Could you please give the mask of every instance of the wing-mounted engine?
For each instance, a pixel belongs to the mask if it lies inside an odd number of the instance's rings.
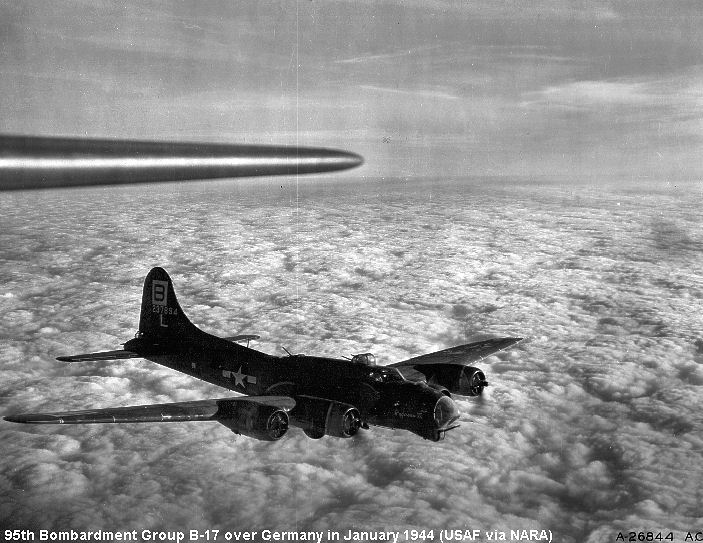
[[[354,436],[362,425],[362,421],[358,409],[351,405],[327,399],[309,396],[296,396],[296,405],[289,415],[291,424],[301,428],[307,436],[313,439],[318,439],[326,435],[343,438],[348,438]]]
[[[478,396],[482,394],[483,390],[488,384],[485,375],[481,369],[475,367],[458,365],[444,364],[436,365],[424,365],[416,367],[415,369],[425,375],[428,384],[435,388],[448,390],[451,393],[466,396]]]
[[[218,409],[215,419],[235,433],[266,441],[275,441],[284,436],[288,429],[289,423],[288,413],[282,408],[253,400],[239,399],[235,401],[223,401],[218,403]]]
[[[423,355],[393,364],[403,375],[407,380],[426,380],[429,385],[439,389],[446,388],[450,393],[467,396],[479,396],[488,385],[484,373],[478,368],[467,365],[476,362],[518,343],[523,338],[513,337],[487,339]]]

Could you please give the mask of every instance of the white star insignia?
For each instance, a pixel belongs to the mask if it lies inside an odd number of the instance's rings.
[[[245,388],[244,379],[247,376],[241,372],[242,367],[240,366],[237,372],[231,372],[231,377],[235,379],[235,386],[240,385],[244,388]]]

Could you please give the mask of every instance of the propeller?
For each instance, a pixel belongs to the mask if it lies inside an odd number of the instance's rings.
[[[475,371],[471,377],[469,384],[469,388],[472,395],[477,396],[482,396],[482,392],[485,387],[488,386],[488,382],[486,381],[485,376],[482,371]]]
[[[359,429],[365,426],[362,422],[361,418],[358,413],[357,409],[351,409],[344,415],[343,422],[343,430],[345,434],[349,436],[353,436],[357,433]],[[369,427],[366,425],[367,429]]]
[[[276,412],[272,417],[270,422],[269,433],[274,439],[279,439],[287,432],[288,428],[288,422],[287,418],[284,414],[280,412]]]

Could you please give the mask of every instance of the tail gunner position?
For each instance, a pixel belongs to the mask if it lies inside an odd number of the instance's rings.
[[[448,430],[458,427],[459,411],[450,394],[478,396],[488,384],[482,371],[469,364],[515,344],[521,338],[498,338],[469,344],[413,358],[388,366],[377,366],[372,354],[355,355],[351,360],[300,355],[274,356],[249,348],[248,343],[259,336],[244,335],[222,338],[208,334],[191,323],[178,303],[170,276],[162,268],[156,267],[149,272],[144,283],[139,328],[135,338],[126,342],[122,350],[58,357],[59,361],[74,362],[143,358],[245,395],[218,399],[77,411],[16,415],[4,417],[9,422],[50,424],[196,421],[217,421],[239,434],[270,441],[280,439],[291,425],[301,428],[309,437],[316,439],[327,435],[346,438],[371,425],[408,430],[426,439],[439,441]]]

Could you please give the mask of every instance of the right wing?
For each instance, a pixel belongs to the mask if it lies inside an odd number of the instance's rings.
[[[139,354],[125,350],[116,350],[110,351],[99,352],[57,357],[57,360],[65,362],[103,361],[123,359],[138,358],[142,357]]]
[[[242,397],[200,400],[194,401],[95,409],[60,412],[16,414],[4,417],[8,422],[41,424],[120,423],[157,422],[201,421],[218,421],[231,419],[236,406],[249,402],[263,406],[267,406],[286,411],[291,410],[295,405],[295,400],[287,396],[256,396],[254,397]]]
[[[8,422],[39,424],[124,423],[199,421],[217,421],[237,434],[241,434],[258,439],[268,441],[278,440],[288,431],[289,417],[287,412],[295,407],[295,399],[285,396],[256,396],[192,401],[76,411],[18,414],[4,417]]]

